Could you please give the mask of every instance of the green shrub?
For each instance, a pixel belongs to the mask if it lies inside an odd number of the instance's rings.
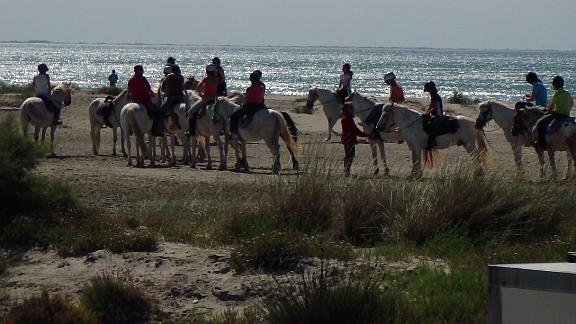
[[[45,323],[64,324],[83,324],[100,323],[99,318],[97,315],[68,302],[63,298],[59,296],[50,297],[45,290],[40,296],[27,299],[23,303],[12,308],[3,319],[1,323],[10,324],[18,324],[22,323],[37,324]]]
[[[331,278],[327,276],[326,271],[321,270],[320,274],[302,275],[301,281],[290,281],[286,284],[280,283],[273,287],[271,296],[263,302],[263,307],[266,314],[266,319],[271,323],[394,323],[397,311],[398,292],[381,288],[376,281],[369,278],[361,278],[350,275]]]
[[[292,109],[293,112],[296,113],[300,114],[303,113],[309,114],[313,114],[314,110],[314,106],[310,108],[306,107],[306,98],[301,98],[303,99],[296,99],[295,101],[295,105]]]
[[[14,118],[9,117],[0,121],[0,196],[11,203],[0,204],[0,229],[17,216],[26,215],[33,215],[37,217],[43,217],[48,216],[59,210],[64,210],[76,206],[77,202],[69,186],[57,181],[50,181],[43,177],[31,174],[30,170],[36,166],[38,159],[44,154],[45,150],[36,144],[29,138],[23,136],[17,128]]]
[[[99,94],[103,94],[115,96],[119,95],[122,91],[123,89],[119,87],[113,86],[104,86],[93,90],[92,92]]]
[[[448,100],[449,103],[465,105],[470,105],[475,104],[480,102],[480,100],[470,98],[460,91],[458,90],[454,90]]]
[[[87,309],[100,315],[103,323],[129,323],[140,322],[148,320],[152,310],[152,301],[138,288],[128,283],[128,279],[108,274],[105,274],[92,279],[90,284],[83,291],[80,298],[81,304]]]
[[[27,94],[31,93],[33,94],[32,84],[21,85],[17,85],[9,84],[2,82],[0,82],[0,94]]]

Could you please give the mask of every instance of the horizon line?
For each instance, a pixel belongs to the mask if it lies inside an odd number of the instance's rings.
[[[86,42],[78,41],[74,42],[70,41],[31,40],[24,41],[12,40],[1,40],[0,44],[12,43],[19,44],[60,44],[83,45],[118,45],[141,46],[147,46],[151,45],[156,46],[186,46],[209,47],[257,47],[261,48],[272,47],[286,48],[290,47],[313,48],[376,48],[399,49],[430,49],[461,50],[482,50],[505,51],[515,50],[522,51],[535,51],[574,52],[576,49],[540,49],[518,48],[483,48],[461,47],[439,47],[417,46],[379,46],[327,45],[257,45],[247,44],[243,45],[233,44],[188,44],[166,43],[122,42]]]

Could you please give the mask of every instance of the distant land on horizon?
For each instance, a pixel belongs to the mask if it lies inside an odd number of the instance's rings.
[[[541,52],[545,51],[562,52],[575,52],[576,49],[568,49],[564,50],[552,49],[528,49],[492,48],[488,49],[480,48],[461,48],[439,47],[417,47],[403,46],[353,46],[331,45],[258,45],[248,44],[244,45],[230,44],[185,44],[167,43],[121,42],[77,42],[61,41],[39,40],[29,40],[25,41],[13,40],[0,40],[0,44],[61,44],[84,45],[119,45],[142,46],[154,45],[155,46],[189,46],[212,47],[281,47],[292,48],[296,47],[307,48],[376,48],[399,49],[432,49],[439,50],[444,49],[449,50],[451,49],[456,50],[501,51],[528,51]]]

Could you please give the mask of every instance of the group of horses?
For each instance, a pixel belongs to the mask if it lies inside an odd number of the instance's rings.
[[[517,135],[512,135],[511,130],[517,110],[499,102],[490,100],[479,104],[479,114],[476,120],[465,116],[455,116],[458,126],[455,132],[437,136],[435,148],[428,147],[428,135],[424,130],[421,112],[408,105],[387,103],[380,106],[376,100],[353,92],[346,100],[352,104],[354,115],[359,118],[365,133],[370,134],[368,138],[373,158],[373,173],[380,173],[377,155],[379,149],[385,173],[389,173],[384,146],[386,142],[405,142],[411,151],[412,161],[411,177],[419,177],[422,173],[422,156],[426,163],[432,162],[433,151],[447,148],[454,145],[463,146],[466,151],[478,160],[483,160],[487,150],[485,135],[483,129],[489,121],[494,120],[503,130],[506,140],[511,144],[515,163],[519,171],[523,171],[522,158],[522,146],[533,146],[533,137],[530,131],[541,114],[528,110],[519,119],[525,131]],[[164,163],[170,155],[170,165],[177,163],[175,151],[176,137],[181,141],[183,149],[182,161],[196,167],[198,143],[204,143],[203,147],[206,151],[207,169],[212,169],[212,159],[210,153],[210,138],[214,139],[219,150],[220,158],[219,170],[227,169],[228,146],[232,145],[235,151],[236,161],[235,170],[250,172],[246,151],[246,142],[263,140],[273,155],[272,173],[280,173],[280,151],[279,138],[283,139],[290,153],[293,169],[298,169],[299,165],[296,155],[297,150],[298,130],[288,113],[267,109],[260,110],[251,117],[241,122],[238,136],[225,136],[222,142],[221,135],[229,134],[231,114],[241,106],[231,98],[220,97],[203,112],[196,121],[196,133],[188,136],[184,133],[188,128],[187,112],[194,103],[201,99],[196,90],[186,90],[186,101],[174,107],[174,116],[164,119],[165,136],[161,136],[161,159]],[[112,100],[113,110],[107,118],[113,132],[113,155],[117,154],[117,128],[122,130],[122,153],[128,160],[128,165],[132,165],[132,149],[130,136],[134,135],[136,139],[136,166],[144,167],[144,158],[148,157],[152,166],[156,159],[156,140],[152,133],[153,120],[143,105],[131,103],[128,92],[124,90]],[[568,176],[571,175],[576,159],[576,125],[570,120],[564,123],[556,133],[547,136],[547,149],[535,146],[540,166],[540,175],[545,177],[544,151],[548,152],[552,172],[556,175],[557,171],[554,156],[554,151],[568,151]],[[53,116],[41,99],[33,97],[25,100],[21,106],[21,120],[23,132],[26,133],[29,123],[35,126],[34,138],[37,142],[41,130],[43,143],[47,128],[51,128],[51,143],[53,143],[56,126],[52,124]],[[340,116],[342,103],[335,91],[313,87],[309,90],[306,105],[312,109],[316,101],[320,101],[328,123],[328,136],[325,140],[330,142],[332,134],[340,135],[333,129]],[[100,147],[100,131],[105,126],[104,116],[98,113],[98,107],[102,105],[106,98],[98,98],[92,101],[88,109],[90,123],[93,154],[98,155]],[[69,84],[64,83],[53,89],[52,100],[59,106],[69,106],[71,101]],[[155,99],[160,105],[161,97]],[[168,138],[170,138],[169,155],[168,150]],[[145,134],[149,138],[146,144]]]
[[[234,168],[238,171],[250,172],[246,149],[246,142],[263,140],[271,152],[274,160],[272,170],[273,174],[279,174],[281,167],[279,138],[282,138],[290,152],[293,169],[299,169],[299,163],[295,155],[298,149],[298,131],[291,117],[287,113],[263,108],[249,118],[240,120],[238,135],[228,136],[230,128],[230,115],[241,107],[233,98],[219,97],[196,117],[196,130],[195,134],[185,135],[189,125],[188,110],[202,98],[195,90],[186,90],[186,101],[176,105],[171,116],[163,119],[165,135],[160,137],[161,149],[161,161],[165,162],[170,155],[170,164],[175,165],[177,161],[175,151],[176,138],[182,143],[183,150],[182,159],[183,163],[196,167],[198,143],[202,143],[207,157],[207,169],[212,169],[212,158],[210,152],[210,138],[214,139],[218,147],[220,155],[220,170],[227,169],[228,146],[233,145],[237,162]],[[105,104],[106,98],[95,98],[88,107],[93,155],[99,155],[101,136],[101,129],[108,123],[113,132],[113,155],[117,155],[118,128],[121,129],[122,154],[128,159],[128,165],[133,166],[131,136],[135,136],[136,166],[143,167],[145,157],[149,157],[150,165],[155,165],[156,155],[156,138],[152,135],[153,119],[144,105],[130,102],[128,90],[124,90],[112,100],[112,110],[106,117],[99,113],[99,107]],[[21,116],[22,130],[26,135],[29,123],[35,126],[35,138],[38,142],[38,134],[42,130],[42,143],[47,129],[51,127],[51,145],[53,154],[53,144],[56,127],[53,123],[53,115],[40,98],[30,97],[21,104]],[[52,98],[55,104],[61,107],[70,105],[70,84],[61,84],[52,91]],[[153,99],[158,107],[163,99],[157,94]],[[168,154],[168,137],[171,141]]]

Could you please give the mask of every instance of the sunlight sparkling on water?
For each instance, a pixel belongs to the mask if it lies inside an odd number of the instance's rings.
[[[286,47],[192,46],[52,44],[15,44],[5,43],[0,45],[0,81],[11,84],[28,84],[37,72],[35,67],[42,62],[48,64],[53,82],[72,81],[81,87],[96,88],[107,84],[107,75],[115,68],[120,77],[119,86],[124,87],[131,74],[134,65],[141,64],[145,66],[145,73],[152,84],[157,83],[160,78],[165,60],[168,56],[175,56],[185,76],[194,75],[198,78],[203,75],[204,66],[210,63],[212,57],[219,56],[226,71],[229,89],[243,91],[248,84],[248,74],[255,69],[262,69],[268,94],[305,95],[311,86],[333,88],[337,86],[342,62],[350,62],[354,71],[353,86],[358,92],[378,96],[388,95],[388,90],[383,81],[383,75],[391,70],[395,72],[408,97],[425,97],[422,88],[424,82],[431,80],[436,82],[443,97],[449,97],[454,90],[458,90],[471,97],[480,99],[519,100],[523,94],[530,91],[530,86],[524,82],[524,75],[529,71],[537,72],[548,88],[550,79],[557,74],[565,76],[568,91],[575,95],[576,51],[543,51],[435,49],[375,48]]]

